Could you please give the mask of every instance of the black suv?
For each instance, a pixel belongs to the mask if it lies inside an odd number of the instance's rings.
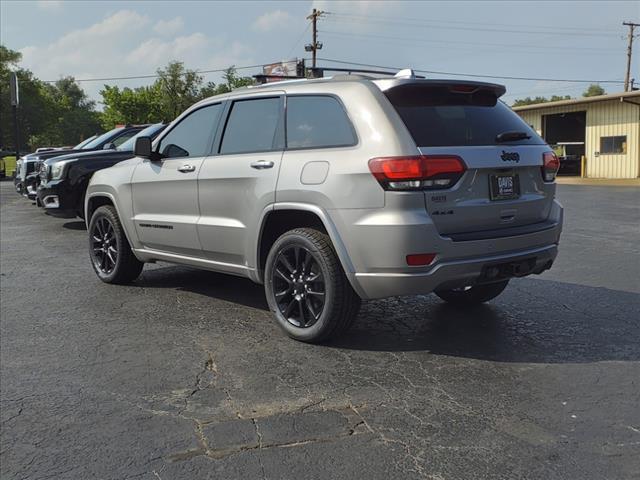
[[[39,172],[43,162],[49,159],[60,156],[77,153],[101,150],[112,150],[118,147],[145,128],[150,125],[125,125],[113,129],[97,137],[88,143],[84,144],[84,142],[70,150],[57,150],[31,154],[25,157],[27,163],[35,162],[31,168],[26,163],[24,177],[19,180],[23,182],[24,187],[22,193],[33,201],[36,197],[37,191],[37,187],[40,181]]]
[[[124,160],[134,157],[133,151],[135,140],[139,135],[154,138],[165,128],[165,124],[160,123],[146,127],[114,150],[107,150],[67,154],[46,160],[41,166],[39,172],[39,185],[37,189],[37,205],[45,208],[47,213],[58,217],[67,218],[84,217],[84,199],[87,186],[94,172],[114,165]]]

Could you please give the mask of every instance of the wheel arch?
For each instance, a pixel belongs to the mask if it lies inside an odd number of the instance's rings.
[[[272,205],[263,211],[258,232],[257,244],[255,249],[256,281],[262,283],[264,279],[264,268],[269,250],[277,238],[285,232],[294,228],[303,227],[317,228],[323,231],[329,236],[346,276],[356,292],[360,293],[354,278],[355,269],[345,246],[339,234],[335,225],[328,214],[321,208],[315,205],[302,203],[278,203]]]

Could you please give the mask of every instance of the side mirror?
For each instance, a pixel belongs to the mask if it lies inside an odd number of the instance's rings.
[[[112,142],[108,142],[103,146],[103,150],[112,150],[116,148],[115,144]]]
[[[146,136],[141,136],[136,138],[134,149],[134,155],[140,157],[146,158],[154,161],[159,159],[159,155],[152,151],[152,141],[150,137]]]

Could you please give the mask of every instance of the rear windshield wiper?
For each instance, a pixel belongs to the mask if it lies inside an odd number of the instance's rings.
[[[521,131],[506,131],[508,132],[503,132],[497,135],[495,141],[499,143],[518,140],[529,139],[532,137],[528,133]]]

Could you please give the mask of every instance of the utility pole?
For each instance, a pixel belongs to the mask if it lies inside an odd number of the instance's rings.
[[[316,65],[317,50],[322,49],[322,42],[317,42],[317,19],[326,13],[326,12],[319,10],[314,8],[312,13],[306,18],[312,21],[312,43],[305,46],[305,51],[309,51],[312,52],[312,68],[315,69]]]
[[[15,153],[16,161],[20,158],[19,137],[18,108],[20,103],[19,98],[19,83],[17,75],[15,72],[12,72],[10,76],[10,97],[12,109],[14,125],[14,135]]]
[[[628,41],[627,58],[627,65],[625,79],[624,88],[625,93],[630,90],[630,75],[632,55],[632,50],[634,34],[634,28],[640,26],[640,24],[635,23],[631,22],[623,22],[623,26],[624,25],[629,27]]]

